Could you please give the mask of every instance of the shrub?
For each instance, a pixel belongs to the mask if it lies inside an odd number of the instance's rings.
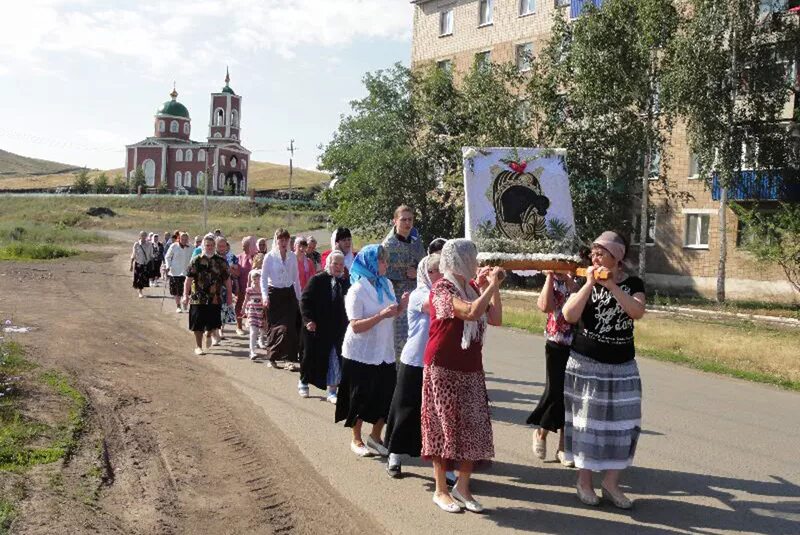
[[[79,251],[49,244],[37,244],[22,242],[0,247],[0,258],[7,259],[21,259],[42,260],[62,258],[77,255]]]

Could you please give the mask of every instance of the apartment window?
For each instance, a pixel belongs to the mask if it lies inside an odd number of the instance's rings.
[[[440,36],[445,36],[453,34],[453,13],[452,9],[449,9],[440,13]]]
[[[699,161],[698,156],[695,152],[691,151],[689,155],[689,168],[688,177],[691,179],[695,179],[699,178],[700,171],[699,168]]]
[[[561,7],[569,7],[571,3],[571,0],[554,0],[554,4],[556,8]]]
[[[479,5],[479,26],[491,25],[493,21],[493,0],[480,0]]]
[[[660,174],[661,155],[659,148],[654,148],[653,152],[650,158],[649,177],[651,180],[655,180],[659,178]]]
[[[451,73],[452,71],[452,61],[450,60],[442,60],[437,62],[437,68],[447,73]]]
[[[655,245],[656,220],[657,218],[655,212],[649,209],[648,214],[648,224],[646,240],[646,245],[651,246]],[[640,244],[639,236],[641,225],[641,214],[637,214],[634,218],[634,224],[631,238],[631,242],[634,246]]]
[[[709,245],[709,231],[710,215],[701,213],[686,213],[684,247],[691,248],[708,249]]]
[[[519,12],[520,16],[532,14],[535,12],[536,0],[520,0],[519,5]]]
[[[516,59],[517,67],[520,72],[524,72],[530,70],[531,68],[533,56],[533,43],[524,43],[516,46]]]
[[[478,69],[488,69],[491,63],[491,51],[483,51],[485,52],[480,52],[475,55],[475,64]]]
[[[755,228],[739,217],[737,224],[736,246],[744,248],[756,243],[770,245],[777,244],[780,238],[776,232],[763,228],[763,226],[757,224]],[[756,217],[759,222],[768,222],[770,218],[774,217],[775,212],[771,210],[759,210]]]

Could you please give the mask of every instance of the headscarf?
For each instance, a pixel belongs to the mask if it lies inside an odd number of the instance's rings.
[[[446,242],[441,252],[440,269],[446,279],[455,285],[461,299],[468,302],[473,301],[479,297],[478,293],[469,283],[476,275],[478,266],[477,257],[478,252],[475,243],[466,239],[453,239]],[[485,313],[478,321],[470,321],[464,320],[464,326],[461,345],[462,349],[467,349],[472,342],[479,340],[487,322]],[[465,283],[460,282],[459,277],[464,279]]]
[[[626,252],[625,244],[621,237],[616,232],[610,231],[606,231],[593,241],[593,245],[599,245],[607,250],[615,260],[620,261],[624,260]]]
[[[350,280],[352,285],[363,278],[367,279],[375,289],[377,293],[379,303],[384,303],[384,295],[389,296],[391,293],[389,280],[384,276],[379,275],[378,262],[379,252],[383,246],[374,244],[364,247],[356,256],[350,269]]]
[[[343,227],[339,227],[332,233],[331,242],[331,250],[337,250],[336,243],[342,239],[353,238],[349,229]],[[346,267],[350,270],[354,260],[355,256],[352,251],[352,245],[349,252],[345,254],[344,262]]]

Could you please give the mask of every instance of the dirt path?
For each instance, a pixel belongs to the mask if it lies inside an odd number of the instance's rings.
[[[35,332],[16,338],[27,348],[29,360],[67,372],[87,396],[92,407],[79,453],[61,467],[57,486],[35,469],[28,474],[29,495],[20,505],[20,517],[13,527],[15,533],[318,533],[382,532],[365,513],[348,503],[311,467],[294,445],[259,409],[204,360],[191,357],[191,334],[177,327],[169,296],[160,307],[163,289],[151,289],[148,300],[136,300],[126,268],[127,247],[111,247],[116,256],[113,262],[70,261],[42,264],[0,263],[0,317],[13,317],[15,324],[35,327]],[[99,464],[104,474],[99,488],[76,492],[86,486],[86,474],[93,464]]]

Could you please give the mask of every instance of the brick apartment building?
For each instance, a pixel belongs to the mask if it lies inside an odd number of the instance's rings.
[[[457,77],[471,69],[476,62],[515,63],[521,71],[527,68],[525,57],[543,49],[550,36],[554,11],[561,8],[569,18],[579,17],[584,3],[593,2],[600,7],[602,0],[415,0],[412,49],[412,67],[436,63],[440,68],[452,70]],[[692,193],[693,199],[685,202],[669,201],[667,205],[653,192],[651,199],[650,230],[647,239],[647,279],[649,287],[680,291],[691,291],[713,297],[716,286],[716,272],[719,255],[718,224],[719,190],[713,183],[710,187],[697,175],[697,164],[687,143],[685,126],[677,123],[668,144],[670,166],[666,178],[680,190]],[[734,213],[729,210],[727,215],[728,241],[726,292],[729,298],[800,301],[800,296],[786,279],[781,267],[758,262],[739,246],[746,237]],[[751,183],[738,191],[728,192],[731,200],[749,200],[759,185]],[[762,205],[777,204],[781,194],[774,190],[759,193]],[[791,118],[795,103],[790,100],[785,109],[786,116]],[[638,212],[638,206],[631,206],[632,214]],[[631,259],[638,257],[633,249]]]

